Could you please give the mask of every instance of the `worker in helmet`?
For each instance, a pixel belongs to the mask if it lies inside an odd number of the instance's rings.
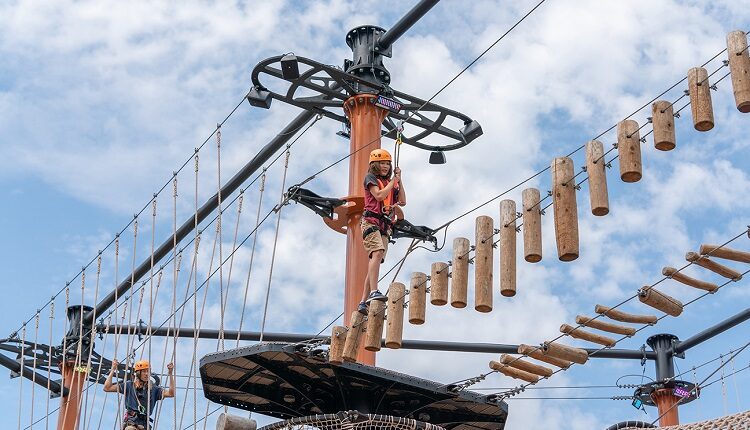
[[[369,169],[364,179],[364,211],[361,222],[364,246],[369,256],[368,269],[364,284],[362,300],[358,307],[359,312],[366,314],[369,302],[373,300],[386,301],[386,297],[378,290],[379,269],[384,260],[386,254],[394,220],[394,209],[396,205],[402,206],[406,204],[406,196],[399,167],[393,168],[391,154],[383,149],[377,149],[370,152]]]
[[[151,370],[149,362],[145,360],[137,361],[134,366],[133,379],[115,384],[111,381],[118,366],[117,360],[113,360],[111,369],[104,384],[104,392],[118,392],[124,395],[124,410],[122,430],[147,430],[152,428],[149,415],[155,411],[157,402],[166,398],[173,398],[175,394],[175,378],[173,372],[174,366],[172,362],[167,365],[169,381],[169,387],[165,388],[151,383]]]

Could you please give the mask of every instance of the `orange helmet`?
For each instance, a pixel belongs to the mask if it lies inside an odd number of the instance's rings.
[[[134,370],[137,371],[148,369],[150,368],[150,363],[146,360],[141,360],[136,362],[134,366]]]
[[[372,151],[371,151],[370,155],[369,160],[370,163],[380,161],[391,161],[392,159],[391,154],[387,151],[383,149],[376,149]]]

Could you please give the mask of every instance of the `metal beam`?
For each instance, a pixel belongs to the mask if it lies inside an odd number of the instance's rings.
[[[51,392],[57,395],[64,394],[62,395],[67,395],[67,388],[63,388],[58,382],[52,381],[46,377],[37,373],[25,366],[21,366],[19,362],[0,353],[0,365],[5,367],[31,381],[45,388],[49,388]]]
[[[440,1],[438,0],[422,0],[416,5],[382,36],[377,44],[377,48],[380,50],[386,50],[434,6]]]
[[[516,354],[518,350],[518,345],[489,343],[475,343],[440,341],[421,340],[403,340],[401,349],[483,353],[499,353]],[[649,351],[618,349],[584,349],[589,353],[591,358],[630,359],[640,360],[644,358],[652,360],[656,358],[656,353]],[[298,343],[307,341],[328,340],[329,336],[319,336],[307,334],[264,332],[263,337],[264,341]],[[260,332],[224,330],[224,339],[230,340],[239,338],[245,341],[258,341],[260,337]],[[218,339],[220,331],[213,329],[200,329],[199,338],[204,339]],[[150,332],[153,336],[174,336],[174,332],[170,328],[152,328]],[[121,332],[128,329],[132,333],[139,330],[139,326],[110,326],[110,333]],[[193,338],[194,328],[181,328],[176,337]],[[144,328],[140,326],[141,334],[145,333]],[[98,330],[101,334],[104,330]]]
[[[268,143],[236,174],[222,187],[220,191],[222,196],[226,197],[235,191],[275,153],[287,142],[308,122],[315,116],[315,112],[303,111]],[[95,316],[101,315],[111,306],[115,303],[115,298],[123,295],[131,288],[133,283],[138,281],[150,271],[151,267],[171,252],[173,248],[173,236],[171,235],[154,251],[153,261],[149,255],[131,274],[125,277],[123,282],[118,285],[116,289],[99,302],[93,310],[85,314],[84,323],[93,323]],[[199,223],[206,219],[219,205],[218,191],[199,209],[196,215],[186,220],[175,233],[178,243],[190,234],[195,228],[195,216]]]
[[[673,347],[671,352],[674,354],[680,354],[697,345],[720,334],[749,319],[750,319],[750,308],[748,308],[743,311],[713,326],[706,329],[683,341],[678,343]]]

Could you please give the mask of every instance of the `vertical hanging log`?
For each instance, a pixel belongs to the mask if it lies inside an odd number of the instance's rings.
[[[596,216],[603,216],[609,214],[608,192],[606,176],[603,144],[597,140],[593,140],[586,143],[586,169],[589,177],[588,181],[591,209],[592,214]]]
[[[652,117],[654,141],[654,145],[657,150],[666,151],[670,151],[676,147],[676,138],[674,124],[674,116],[673,105],[668,101],[660,100],[652,103]]]
[[[365,334],[365,342],[364,347],[367,351],[371,351],[375,352],[381,350],[381,338],[382,338],[386,306],[386,302],[382,301],[372,301],[369,305],[367,330]]]
[[[708,78],[708,73],[706,69],[702,67],[690,68],[688,75],[689,93],[694,126],[697,131],[710,131],[714,126],[714,116],[713,112],[710,85]]]
[[[404,307],[406,287],[403,283],[394,282],[388,290],[387,314],[386,335],[385,347],[390,348],[397,349],[401,347],[402,343],[403,331]]]
[[[475,309],[480,312],[490,312],[492,309],[492,293],[493,247],[492,247],[494,227],[492,218],[488,216],[478,216],[476,221],[475,268]]]
[[[468,274],[470,241],[466,238],[459,237],[454,239],[453,244],[452,272],[451,279],[451,305],[456,308],[463,308],[467,306],[468,294]]]
[[[529,188],[522,191],[523,221],[524,257],[527,262],[534,263],[542,261],[541,217],[540,207],[540,193],[538,189],[534,188]]]
[[[347,362],[355,362],[361,339],[366,324],[365,315],[357,311],[353,311],[351,315],[349,329],[346,336],[342,358]]]
[[[329,353],[329,363],[338,365],[343,363],[343,353],[344,345],[346,337],[346,328],[342,326],[333,326],[332,333],[330,342]]]
[[[513,297],[516,293],[516,226],[516,205],[514,200],[503,200],[500,204],[500,262],[499,266],[500,274],[500,291],[502,296],[507,297]]]
[[[448,298],[448,281],[449,277],[448,264],[443,262],[434,262],[431,267],[430,303],[434,305],[442,306],[447,304]]]
[[[579,255],[579,240],[576,196],[573,161],[567,157],[554,158],[551,166],[553,183],[553,198],[555,229],[559,260],[566,262],[576,260]]]
[[[742,31],[738,30],[730,32],[727,36],[727,49],[733,89],[737,109],[744,114],[750,112],[750,56],[748,52],[748,44],[746,34]]]
[[[618,150],[621,180],[624,182],[630,183],[639,181],[642,177],[642,163],[638,122],[631,120],[624,120],[618,123],[617,132]]]
[[[427,274],[420,272],[412,272],[409,297],[409,321],[411,324],[420,325],[425,322],[426,306]]]

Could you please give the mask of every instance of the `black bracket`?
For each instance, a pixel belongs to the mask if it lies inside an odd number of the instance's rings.
[[[334,214],[334,209],[347,203],[348,201],[338,198],[323,197],[309,190],[296,186],[294,186],[289,188],[285,196],[286,200],[294,201],[312,210],[322,217],[332,219]]]
[[[437,244],[437,238],[434,236],[435,230],[425,226],[415,226],[408,221],[403,219],[397,220],[393,226],[392,239],[403,238],[410,238]]]

